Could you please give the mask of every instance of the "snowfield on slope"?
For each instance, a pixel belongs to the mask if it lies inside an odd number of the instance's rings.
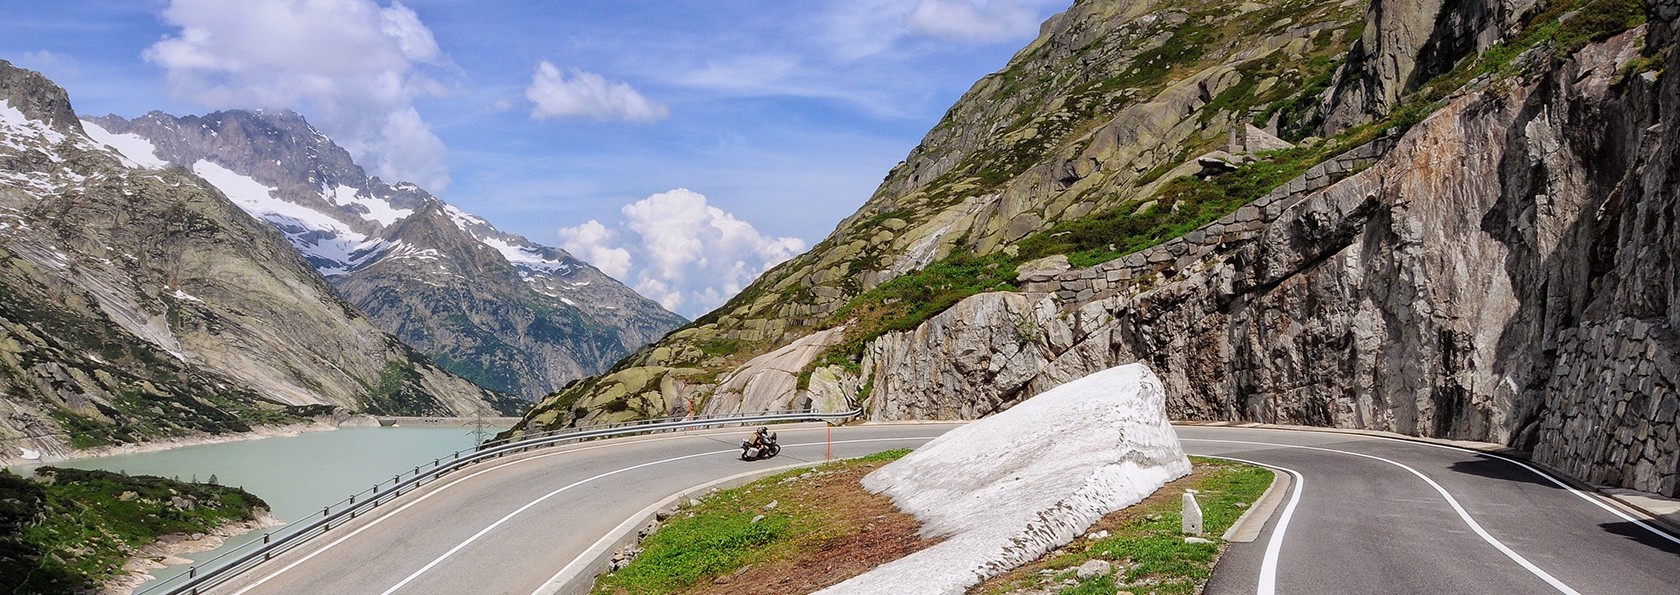
[[[819,592],[828,595],[895,594],[960,594],[973,585],[1036,558],[1072,540],[1106,514],[1141,501],[1168,482],[1191,473],[1191,466],[1165,414],[1163,385],[1147,366],[1140,363],[1116,367],[1084,377],[1022,402],[1008,410],[947,433],[900,460],[865,476],[864,488],[891,497],[897,506],[922,521],[924,537],[946,537],[945,541]]]

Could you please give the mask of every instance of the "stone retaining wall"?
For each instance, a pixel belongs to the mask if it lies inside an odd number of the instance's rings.
[[[1392,146],[1396,137],[1384,136],[1316,165],[1300,176],[1225,217],[1168,242],[1091,267],[1058,273],[1045,273],[1025,279],[1023,291],[1030,293],[1055,293],[1061,300],[1082,303],[1106,296],[1121,288],[1133,286],[1134,281],[1156,273],[1167,276],[1232,245],[1254,240],[1287,209],[1306,197],[1373,163]]]
[[[1665,320],[1622,319],[1611,323],[1564,330],[1559,334],[1559,359],[1543,396],[1544,408],[1538,429],[1544,438],[1535,445],[1533,458],[1592,484],[1630,487],[1637,490],[1672,495],[1680,491],[1680,476],[1675,459],[1680,456],[1680,428],[1675,425],[1680,408],[1680,393],[1675,392],[1680,373],[1673,348],[1680,339]]]

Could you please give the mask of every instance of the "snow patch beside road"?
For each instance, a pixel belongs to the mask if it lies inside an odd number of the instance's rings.
[[[947,538],[941,543],[819,592],[831,595],[919,593],[960,594],[974,584],[1032,560],[1074,538],[1107,513],[1135,504],[1168,482],[1190,473],[1191,466],[1165,414],[1163,385],[1145,364],[1129,364],[1092,374],[1022,402],[1008,410],[947,433],[900,460],[870,474],[863,480],[866,489],[892,497],[898,507],[922,520],[924,536]]]

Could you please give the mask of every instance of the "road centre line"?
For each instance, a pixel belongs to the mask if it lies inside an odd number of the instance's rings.
[[[1227,460],[1280,470],[1290,473],[1296,481],[1290,499],[1273,529],[1273,533],[1268,542],[1257,581],[1257,595],[1276,595],[1276,576],[1283,538],[1304,490],[1304,476],[1295,470],[1281,466],[1244,459],[1219,455],[1192,455],[1203,457]]]
[[[553,496],[593,481],[628,471],[659,464],[706,456],[736,452],[737,448],[698,453],[643,463],[600,474],[590,478],[578,481],[542,496],[506,515],[438,557],[385,591],[380,595],[389,595],[507,521]],[[931,440],[933,437],[903,437],[899,438],[882,438],[833,441],[832,443],[858,443],[915,440]],[[812,446],[831,443],[825,441],[784,445],[787,447]]]
[[[416,499],[373,519],[360,527],[316,550],[231,594],[242,595],[276,577],[306,562],[314,557],[370,528],[423,501],[456,485],[481,475],[531,461],[554,456],[623,445],[624,443],[604,444],[569,449],[510,460],[472,473],[458,478],[432,490]],[[669,436],[635,441],[636,442],[651,442],[683,439],[691,436]]]
[[[1374,455],[1312,446],[1215,439],[1181,438],[1182,441],[1189,441],[1249,445],[1322,451],[1378,460],[1401,468],[1420,478],[1438,492],[1458,515],[1476,534],[1503,554],[1560,592],[1569,595],[1579,595],[1579,593],[1526,559],[1495,538],[1476,522],[1447,490],[1432,479],[1413,468],[1402,463]]]
[[[1403,440],[1402,441],[1443,449],[1465,452],[1489,457],[1507,462],[1527,470],[1532,473],[1627,522],[1632,523],[1655,535],[1680,545],[1680,537],[1663,530],[1631,516],[1613,507],[1594,496],[1573,487],[1551,475],[1524,462],[1493,453],[1449,445]]]

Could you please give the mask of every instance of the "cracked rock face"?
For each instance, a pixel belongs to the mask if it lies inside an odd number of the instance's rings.
[[[1536,0],[1422,0],[1402,2],[1370,2],[1363,34],[1351,50],[1348,63],[1338,74],[1332,93],[1325,98],[1326,114],[1321,131],[1335,131],[1371,121],[1397,107],[1402,96],[1435,77],[1450,71],[1462,58],[1484,51],[1499,41],[1541,3]]]
[[[1085,373],[1128,361],[1148,361],[1168,387],[1170,413],[1174,418],[1243,420],[1370,429],[1509,444],[1587,481],[1671,495],[1680,494],[1679,353],[1680,284],[1675,284],[1680,140],[1659,116],[1680,108],[1678,79],[1629,73],[1647,31],[1637,29],[1588,48],[1520,84],[1487,86],[1462,95],[1405,135],[1369,168],[1319,190],[1308,191],[1274,216],[1258,215],[1262,230],[1252,239],[1223,245],[1150,285],[1133,283],[1085,299],[1089,274],[1065,273],[1041,295],[991,294],[971,298],[912,332],[889,335],[872,344],[869,370],[876,375],[868,410],[877,418],[967,418],[984,415]],[[1668,40],[1673,23],[1654,23],[1649,39]],[[1674,47],[1663,46],[1661,59],[1674,61]]]

